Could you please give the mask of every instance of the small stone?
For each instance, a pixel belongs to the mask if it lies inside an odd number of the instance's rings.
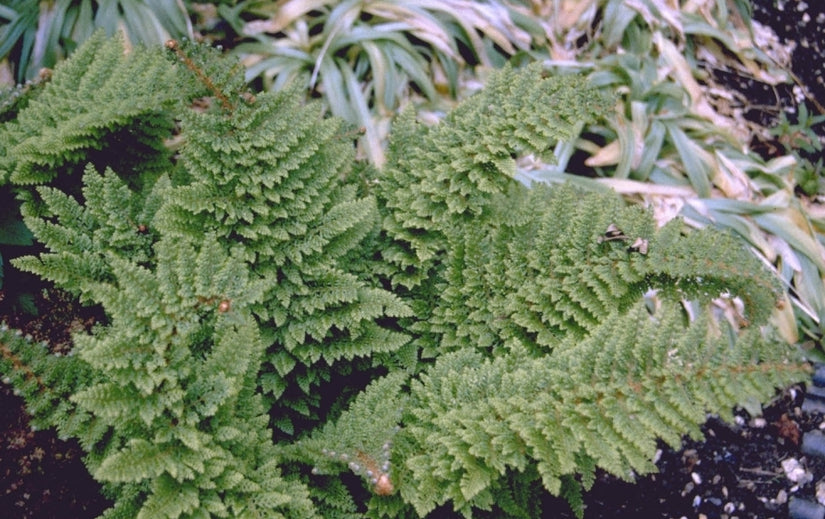
[[[800,485],[803,485],[813,480],[813,475],[802,466],[796,458],[789,458],[781,462],[782,466],[787,478],[791,481]]]
[[[806,432],[803,436],[801,448],[801,452],[807,455],[825,458],[825,436],[822,431],[814,431]]]
[[[817,385],[814,385],[807,388],[806,394],[806,398],[812,397],[814,398],[825,399],[825,385],[821,386]],[[825,376],[825,373],[822,374]]]
[[[803,499],[795,498],[790,500],[788,504],[789,516],[790,519],[825,519],[825,507],[817,503]]]
[[[693,481],[696,485],[702,484],[702,480],[701,475],[696,472],[691,472],[691,477]]]
[[[825,412],[825,387],[820,387],[812,385],[811,387],[807,388],[807,392],[802,404],[802,410],[806,412]]]
[[[825,481],[819,481],[816,485],[816,489],[815,496],[817,500],[820,504],[825,505]]]
[[[732,502],[726,502],[723,508],[724,512],[729,514],[734,512],[736,509],[736,505]]]
[[[777,494],[775,501],[778,504],[785,504],[788,500],[788,496],[787,492],[783,489],[781,489]]]
[[[766,427],[767,423],[766,419],[763,417],[757,417],[752,420],[752,426],[755,428],[761,428],[759,429]]]

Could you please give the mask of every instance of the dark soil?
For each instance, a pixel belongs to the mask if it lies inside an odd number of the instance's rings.
[[[75,441],[61,441],[53,430],[37,431],[29,424],[22,399],[14,395],[14,389],[4,382],[0,387],[0,516],[9,519],[42,519],[67,518],[82,519],[96,517],[111,504],[100,495],[100,486],[91,478],[82,461],[83,451]],[[5,311],[0,317],[0,321],[33,337],[37,341],[46,341],[54,352],[66,353],[71,347],[70,332],[89,328],[97,318],[97,313],[89,309],[80,307],[73,299],[58,291],[44,289],[38,293],[25,293],[32,298],[25,306],[34,305],[37,309],[37,317],[20,310],[19,294],[14,295],[14,301],[4,300],[6,293],[0,290],[0,308]],[[12,267],[6,266],[7,273]]]
[[[791,42],[794,46],[792,57],[792,71],[802,85],[807,89],[811,99],[825,105],[825,4],[820,0],[754,0],[753,5],[754,9],[753,16],[755,20],[772,28],[779,38],[785,42]]]

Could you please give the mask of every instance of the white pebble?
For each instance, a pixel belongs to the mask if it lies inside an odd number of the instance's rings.
[[[825,482],[819,481],[816,486],[816,491],[815,495],[818,502],[821,504],[825,505]]]
[[[802,466],[796,458],[789,458],[781,462],[782,466],[787,478],[791,481],[800,485],[803,485],[813,480],[813,475]]]
[[[691,477],[693,481],[696,485],[702,484],[702,480],[701,475],[696,472],[691,472]]]
[[[653,457],[652,462],[655,464],[657,464],[661,458],[662,454],[662,449],[657,449]]]

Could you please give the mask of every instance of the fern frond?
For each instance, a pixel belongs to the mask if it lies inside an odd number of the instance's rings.
[[[347,257],[377,226],[377,207],[373,197],[359,198],[354,186],[341,184],[342,176],[348,172],[352,151],[347,143],[336,135],[340,128],[339,121],[321,119],[314,105],[303,106],[296,90],[258,96],[253,103],[237,105],[228,115],[224,110],[185,114],[182,129],[187,142],[181,150],[182,171],[177,185],[165,193],[167,202],[155,217],[153,225],[166,235],[196,241],[205,231],[234,252],[267,287],[259,304],[252,307],[262,322],[272,325],[265,338],[272,346],[272,363],[277,373],[267,374],[265,386],[280,396],[287,386],[296,383],[305,394],[329,377],[329,364],[398,348],[406,342],[399,332],[376,324],[382,319],[409,316],[411,312],[401,299],[381,289],[371,287],[361,278],[348,272],[353,266]],[[306,417],[317,400],[306,394],[302,400],[281,401],[286,413],[295,411]],[[285,379],[292,370],[283,363],[287,358],[305,374]]]
[[[50,353],[46,344],[34,341],[17,330],[9,329],[3,322],[0,326],[0,372],[5,383],[11,383],[24,400],[33,425],[43,429],[56,426],[64,437],[81,435],[86,438],[89,416],[79,414],[68,397],[86,385],[94,382],[95,374],[73,354],[69,355],[58,355]]]
[[[40,94],[18,113],[16,119],[5,124],[0,129],[7,153],[0,159],[0,167],[15,184],[38,184],[51,181],[62,172],[69,172],[91,160],[101,169],[108,166],[125,173],[139,167],[141,171],[157,170],[169,156],[162,140],[171,134],[173,121],[168,112],[184,92],[168,88],[177,84],[175,68],[159,55],[161,50],[126,53],[121,39],[107,39],[101,30],[93,36],[67,60],[56,66],[51,79]],[[117,152],[106,151],[113,146]]]
[[[553,189],[537,186],[517,198],[522,212],[532,214],[532,219],[505,216],[511,205],[509,197],[497,202],[500,223],[485,230],[470,229],[449,239],[451,254],[444,259],[444,288],[427,326],[430,331],[444,335],[440,345],[448,351],[461,347],[491,348],[513,338],[547,351],[568,336],[584,337],[615,311],[623,312],[643,299],[646,292],[656,290],[660,298],[695,299],[705,305],[723,293],[744,299],[748,316],[755,322],[764,322],[773,309],[780,287],[753,256],[731,236],[705,229],[683,235],[678,221],[658,231],[650,214],[634,207],[624,207],[617,195],[584,193],[567,185]],[[625,234],[623,240],[605,240],[605,231],[612,226]],[[645,253],[632,249],[634,240],[645,240]]]
[[[388,210],[382,225],[396,244],[384,256],[396,265],[400,275],[394,282],[414,286],[420,280],[405,274],[413,266],[431,265],[434,258],[447,247],[442,234],[457,223],[488,221],[488,205],[495,196],[510,191],[516,170],[515,157],[532,153],[545,156],[555,143],[573,138],[580,124],[602,112],[605,100],[580,77],[544,77],[540,66],[531,66],[521,70],[506,67],[491,78],[485,90],[462,103],[437,126],[425,127],[415,121],[410,111],[396,121],[383,176],[377,185],[377,192]]]
[[[151,248],[156,235],[148,229],[149,216],[158,208],[159,198],[157,192],[141,193],[131,190],[124,181],[108,169],[100,175],[90,163],[83,174],[84,187],[82,191],[84,203],[69,195],[48,186],[38,186],[37,195],[29,195],[21,208],[25,223],[41,243],[51,250],[37,257],[27,256],[15,259],[14,264],[19,268],[56,282],[65,289],[86,298],[90,297],[89,285],[112,280],[112,269],[106,257],[111,254],[141,263],[148,263],[153,254]]]
[[[685,430],[697,437],[707,411],[728,410],[752,396],[754,379],[770,371],[769,381],[778,385],[761,385],[755,397],[764,399],[805,372],[804,366],[785,363],[788,355],[754,331],[731,343],[727,335],[715,336],[704,319],[686,325],[677,308],[665,309],[652,317],[640,303],[623,316],[614,313],[583,340],[573,338],[563,341],[550,356],[530,357],[521,345],[510,345],[512,353],[489,361],[467,350],[442,357],[412,388],[412,399],[402,433],[416,439],[406,467],[414,481],[400,489],[404,498],[422,513],[450,499],[460,510],[509,469],[523,470],[525,463],[535,463],[546,489],[555,494],[562,492],[562,480],[578,473],[583,458],[621,478],[656,470],[651,460],[659,437],[677,444]],[[645,364],[636,363],[635,358],[644,358]]]

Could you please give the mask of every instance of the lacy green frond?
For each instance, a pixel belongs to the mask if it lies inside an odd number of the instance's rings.
[[[617,195],[586,193],[569,186],[524,188],[513,183],[508,192],[489,198],[487,224],[456,224],[443,231],[444,247],[430,308],[413,329],[435,342],[428,353],[438,359],[422,376],[381,392],[404,403],[403,423],[392,454],[400,484],[395,498],[410,504],[421,517],[447,503],[468,517],[476,510],[490,510],[507,487],[503,483],[508,474],[532,471],[547,491],[569,498],[574,509],[581,500],[581,487],[592,483],[596,467],[622,477],[655,470],[652,460],[659,439],[677,446],[685,433],[697,436],[708,411],[729,417],[733,406],[754,398],[764,399],[806,373],[805,365],[789,362],[790,353],[761,331],[775,304],[779,286],[761,264],[733,237],[710,229],[684,234],[677,221],[658,230],[650,212],[624,205]],[[740,333],[720,329],[721,324],[706,315],[692,323],[680,304],[690,298],[708,313],[711,300],[722,295],[743,298],[748,321]],[[399,389],[408,382],[412,388],[409,397]],[[647,309],[652,301],[661,307],[651,315]],[[339,420],[349,424],[351,409]]]
[[[185,176],[178,180],[179,185],[169,196],[170,203],[158,217],[158,222],[167,232],[191,234],[210,228],[223,239],[236,238],[243,244],[250,262],[282,264],[292,262],[299,264],[316,263],[336,236],[354,227],[371,226],[375,216],[372,201],[363,201],[358,208],[347,205],[356,200],[351,190],[342,190],[338,184],[352,153],[345,142],[335,137],[340,124],[333,120],[321,120],[317,108],[300,106],[296,91],[261,96],[252,104],[240,106],[230,117],[221,112],[187,113],[182,123],[185,142],[180,154]],[[366,233],[366,229],[354,236],[355,242]],[[332,222],[332,215],[339,229],[325,225]]]
[[[459,512],[485,504],[497,481],[510,470],[522,471],[528,466],[535,466],[547,491],[559,495],[565,477],[576,475],[587,467],[600,467],[621,478],[656,470],[652,461],[659,438],[676,447],[686,431],[696,438],[709,410],[730,417],[732,407],[752,396],[764,399],[803,374],[805,367],[787,363],[787,354],[753,330],[737,339],[713,331],[704,318],[687,325],[674,304],[651,316],[643,304],[636,304],[625,314],[611,313],[586,339],[571,338],[562,342],[551,355],[534,357],[517,341],[509,346],[510,353],[488,360],[469,349],[441,357],[433,368],[413,383],[411,399],[406,405],[400,444],[407,443],[405,470],[409,474],[400,494],[423,515],[449,500]]]
[[[88,416],[79,416],[75,407],[67,398],[86,385],[95,381],[95,374],[74,355],[58,355],[50,353],[47,344],[35,341],[29,336],[24,336],[20,331],[9,329],[4,322],[0,327],[0,371],[3,375],[5,383],[11,383],[18,394],[25,399],[32,424],[39,428],[57,427],[62,437],[85,435],[89,432]]]
[[[106,257],[111,254],[140,263],[147,263],[153,255],[152,244],[156,236],[149,228],[149,222],[161,202],[158,192],[143,193],[131,190],[124,181],[109,169],[100,175],[90,163],[83,176],[82,201],[53,187],[39,186],[36,193],[27,194],[21,209],[26,225],[50,251],[37,257],[29,256],[14,259],[14,266],[56,282],[67,290],[88,298],[89,286],[94,283],[112,280],[112,269]]]
[[[400,392],[408,376],[403,372],[396,372],[370,384],[337,422],[328,424],[307,439],[300,441],[284,450],[286,455],[295,459],[313,464],[312,474],[337,474],[343,471],[350,471],[364,479],[364,484],[377,495],[387,496],[395,492],[393,463],[390,457],[394,437],[398,430],[406,399]]]
[[[344,485],[340,479],[333,477],[329,477],[322,479],[319,477],[314,478],[313,484],[309,487],[312,496],[317,505],[318,510],[322,517],[329,517],[343,519],[360,519],[364,517],[363,513],[359,513],[358,509],[348,488]]]
[[[160,285],[147,269],[114,263],[118,285],[100,289],[96,294],[111,312],[112,323],[95,334],[75,337],[78,356],[98,371],[110,374],[108,380],[78,391],[70,398],[82,409],[107,422],[113,432],[110,451],[89,463],[97,479],[114,483],[147,483],[151,490],[141,503],[138,517],[191,517],[204,506],[236,517],[248,512],[281,508],[303,510],[303,517],[314,516],[306,491],[280,479],[278,468],[269,466],[273,446],[263,399],[257,393],[257,378],[265,349],[256,323],[247,311],[255,295],[262,293],[245,276],[237,261],[226,256],[222,249],[207,239],[200,251],[162,241],[157,245]],[[189,493],[192,503],[183,508],[170,504],[170,498]]]
[[[351,253],[376,228],[378,217],[374,198],[358,198],[355,187],[341,182],[351,167],[353,149],[339,134],[340,121],[322,119],[316,105],[302,106],[297,90],[259,95],[254,102],[238,104],[230,113],[218,110],[184,114],[181,131],[186,141],[180,152],[182,170],[176,175],[176,185],[165,194],[167,202],[155,217],[154,225],[165,235],[196,239],[206,230],[238,254],[254,274],[270,283],[262,301],[253,310],[262,321],[273,325],[266,338],[271,341],[273,373],[268,375],[266,387],[276,396],[297,380],[286,380],[285,357],[291,357],[291,364],[313,366],[313,370],[326,370],[331,363],[400,348],[406,341],[401,331],[377,324],[379,320],[412,315],[406,304],[393,294],[366,284],[364,280],[348,272],[353,266]],[[314,374],[297,385],[308,392],[329,375]],[[288,403],[304,415],[306,407],[316,405],[306,395],[304,402]]]
[[[586,194],[568,186],[555,188],[538,186],[513,198],[503,198],[496,204],[500,223],[484,228],[468,228],[450,237],[450,254],[445,257],[440,300],[426,324],[432,332],[444,335],[440,346],[449,350],[465,347],[493,348],[512,338],[546,351],[568,336],[584,337],[614,311],[623,312],[643,299],[646,292],[656,291],[659,298],[696,299],[704,304],[724,294],[744,299],[747,318],[754,322],[764,322],[773,310],[780,287],[753,255],[731,236],[708,229],[683,235],[678,220],[657,231],[652,215],[635,207],[624,207],[618,196],[607,194]],[[513,215],[512,206],[530,218]],[[633,243],[645,244],[643,251]]]
[[[49,182],[64,173],[69,173],[91,161],[100,169],[109,166],[124,174],[130,174],[134,168],[143,173],[165,167],[169,154],[162,141],[171,135],[173,121],[169,111],[186,93],[170,86],[177,84],[175,68],[161,56],[162,49],[126,52],[121,39],[107,39],[101,30],[92,37],[67,60],[55,67],[51,80],[18,114],[16,118],[0,126],[0,141],[5,149],[0,155],[0,178],[8,177],[14,184],[39,184]]]
[[[384,253],[386,260],[398,266],[399,274],[394,280],[407,286],[417,285],[426,271],[421,265],[432,265],[433,258],[448,247],[441,235],[453,224],[485,221],[490,200],[498,194],[509,191],[516,171],[516,158],[532,153],[549,158],[548,153],[557,142],[574,138],[582,124],[605,111],[605,99],[580,76],[546,76],[539,65],[519,70],[507,67],[493,76],[483,91],[465,101],[436,126],[426,127],[416,122],[412,112],[405,113],[396,122],[390,142],[387,164],[376,189],[386,207],[383,227],[396,243]],[[418,276],[409,276],[411,267],[420,271]]]

